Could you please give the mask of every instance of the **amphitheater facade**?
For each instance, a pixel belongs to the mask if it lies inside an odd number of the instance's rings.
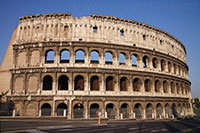
[[[82,118],[92,118],[97,117],[97,111],[102,111],[102,117],[113,119],[170,119],[176,117],[184,117],[193,115],[191,91],[190,84],[188,77],[188,67],[186,63],[186,50],[184,45],[178,39],[166,32],[158,28],[136,21],[109,16],[92,14],[85,17],[72,17],[70,13],[57,13],[53,14],[31,15],[19,18],[19,24],[15,29],[0,69],[1,91],[8,91],[7,99],[12,100],[15,105],[14,115],[25,116],[33,116],[38,117],[49,116],[66,117],[67,119]]]

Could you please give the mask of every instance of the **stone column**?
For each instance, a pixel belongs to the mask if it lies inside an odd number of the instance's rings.
[[[89,50],[88,46],[85,50],[85,64],[88,65],[89,65]]]
[[[116,115],[118,115],[114,117],[117,119],[120,119],[120,102],[118,101],[116,109]]]
[[[142,82],[141,89],[142,95],[145,91],[145,80],[143,76],[141,83]]]
[[[85,103],[84,108],[85,106],[85,117],[87,120],[88,116],[88,109],[89,109],[88,105],[88,101],[86,99]]]
[[[39,77],[39,87],[37,93],[39,95],[40,95],[42,91],[43,83],[42,84],[43,81],[42,76],[42,72],[40,70]]]
[[[89,73],[86,73],[85,85],[84,90],[85,91],[88,96],[89,94],[90,88],[90,84]]]
[[[101,90],[102,94],[106,94],[106,84],[105,73],[102,73],[102,77]]]
[[[23,84],[24,88],[24,94],[27,94],[27,90],[28,92],[27,87],[27,72],[25,72],[24,77],[24,86]]]
[[[57,72],[55,72],[54,75],[55,75],[54,78],[54,83],[53,90],[53,94],[57,94],[58,88],[58,81]]]
[[[70,55],[70,62],[71,64],[75,63],[75,58],[74,47],[72,45]]]
[[[68,119],[72,119],[72,107],[73,109],[72,104],[72,99],[69,99],[69,106]]]
[[[139,68],[143,68],[143,60],[142,55],[138,54],[137,61],[137,65]]]
[[[52,105],[53,103],[52,107],[53,105],[52,110],[52,116],[55,116],[55,110],[56,106],[55,108],[56,104],[55,105],[56,100],[54,98],[54,96],[52,101],[53,101]]]
[[[127,56],[126,61],[128,66],[131,67],[132,67],[132,60],[131,55],[132,57],[130,50],[129,53]]]

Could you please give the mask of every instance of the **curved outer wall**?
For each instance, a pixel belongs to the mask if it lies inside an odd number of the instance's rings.
[[[1,67],[0,74],[1,79],[6,76],[10,79],[0,84],[6,89],[1,89],[1,91],[9,90],[7,97],[15,103],[15,109],[17,114],[23,116],[64,116],[69,119],[76,118],[84,118],[95,117],[96,108],[101,110],[104,117],[119,119],[126,118],[148,119],[149,118],[171,118],[190,115],[193,115],[192,111],[190,82],[188,78],[188,67],[186,63],[186,51],[184,46],[179,40],[163,30],[135,21],[115,17],[91,14],[91,16],[83,17],[73,17],[68,13],[59,13],[55,14],[33,15],[21,17],[18,27],[14,32],[3,62]],[[70,55],[68,60],[61,60],[63,50],[68,51]],[[84,60],[78,60],[77,58],[79,49],[84,53]],[[94,50],[98,53],[98,61],[90,59]],[[53,60],[48,60],[48,51],[54,52],[54,56]],[[107,61],[106,54],[112,54],[112,61]],[[124,58],[124,62],[121,62],[121,54]],[[132,61],[135,56],[135,65]]]

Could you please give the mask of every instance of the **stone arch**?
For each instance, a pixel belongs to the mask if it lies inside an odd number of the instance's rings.
[[[21,76],[19,76],[15,78],[14,85],[14,92],[17,93],[22,93],[24,90],[23,86],[24,88],[24,78]]]
[[[157,58],[154,57],[152,60],[152,62],[153,68],[157,68],[158,66],[158,62]]]
[[[119,55],[119,65],[123,65],[127,63],[126,62],[125,53],[121,52]]]
[[[52,77],[48,75],[46,75],[43,79],[43,90],[52,90],[52,86],[53,82]]]
[[[92,50],[90,53],[90,63],[97,64],[99,63],[99,52],[96,50]]]
[[[182,112],[183,110],[183,116],[186,116],[186,108],[185,103],[183,103],[183,107]]]
[[[114,91],[114,80],[113,76],[108,76],[106,79],[106,91]]]
[[[172,65],[170,61],[168,61],[168,72],[171,73],[172,67]]]
[[[75,51],[75,63],[84,63],[85,61],[85,51],[81,49],[79,49]]]
[[[30,63],[32,65],[36,65],[40,63],[40,54],[39,50],[34,50],[31,52],[31,56]]]
[[[156,118],[162,118],[163,112],[162,106],[159,102],[156,106]]]
[[[143,58],[143,67],[146,68],[149,66],[149,60],[148,56],[143,56],[142,60]]]
[[[115,107],[113,103],[108,103],[106,106],[107,117],[110,119],[115,119]]]
[[[70,53],[68,49],[62,49],[60,52],[60,63],[69,63],[70,61]]]
[[[54,50],[50,49],[46,51],[45,54],[45,63],[54,63],[54,60],[55,56],[54,58],[55,54]]]
[[[174,102],[172,105],[172,115],[175,117],[177,117],[177,113],[176,104]]]
[[[162,59],[161,62],[161,71],[165,71],[166,67],[166,63],[165,60]]]
[[[133,111],[135,115],[135,118],[138,119],[142,119],[143,117],[143,112],[142,105],[139,103],[138,103],[134,105],[134,107]]]
[[[161,91],[161,84],[159,80],[156,80],[155,83],[155,92],[160,93]]]
[[[165,118],[169,118],[170,116],[170,107],[168,103],[166,103],[165,106]]]
[[[132,54],[131,56],[132,62],[132,66],[138,67],[137,66],[138,58],[137,60],[138,56],[137,54]]]
[[[122,77],[120,80],[120,91],[128,91],[128,79],[126,77]]]
[[[58,103],[57,110],[57,116],[67,116],[68,108],[68,106],[64,103],[60,103],[59,105]]]
[[[173,80],[170,84],[171,88],[171,93],[174,94],[175,92],[175,86]]]
[[[51,116],[51,105],[47,103],[44,103],[41,107],[41,116]]]
[[[26,53],[25,52],[21,52],[18,54],[17,61],[17,66],[22,66],[26,64]]]
[[[58,80],[58,90],[68,90],[68,88],[69,80],[67,76],[63,75],[61,75]]]
[[[84,77],[80,75],[79,75],[75,77],[75,83],[74,81],[75,85],[74,86],[74,90],[79,90],[83,91],[84,89]]]
[[[36,92],[38,88],[38,77],[34,75],[33,75],[29,77],[28,82],[28,88],[27,92],[29,93]]]
[[[90,110],[90,118],[93,118],[98,117],[99,105],[100,104],[94,103],[92,105],[91,103]]]
[[[99,91],[99,87],[100,89],[99,84],[99,77],[95,75],[96,76],[92,76],[90,80],[90,90],[93,91]]]
[[[147,119],[152,118],[153,118],[153,105],[150,103],[149,102],[146,106],[145,113],[146,111],[146,117]]]
[[[106,51],[105,54],[105,64],[113,64],[113,53],[110,51]]]
[[[184,95],[184,89],[183,84],[180,84],[180,88],[182,89],[180,89],[182,94]]]
[[[144,82],[145,88],[145,92],[151,92],[151,90],[152,84],[150,79],[146,79]]]
[[[176,86],[177,94],[180,94],[180,87],[178,83],[176,83]]]
[[[123,118],[129,118],[129,105],[127,103],[123,103],[121,106],[121,112],[123,116]]]
[[[177,71],[177,67],[175,63],[173,65],[174,73],[175,75]]]
[[[165,80],[163,82],[163,91],[164,93],[168,93],[169,91],[168,87],[169,88],[168,82]]]
[[[83,111],[84,113],[84,108],[83,104],[79,103],[78,103],[74,105],[73,110],[73,118],[83,118],[84,116]]]
[[[135,78],[133,81],[133,91],[138,92],[142,91],[141,90],[142,85],[142,81],[138,78]]]

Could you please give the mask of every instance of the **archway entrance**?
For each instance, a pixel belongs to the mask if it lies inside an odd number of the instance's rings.
[[[96,104],[92,104],[90,107],[90,116],[91,118],[98,117],[98,113],[97,115],[99,109],[99,105],[95,103]]]
[[[75,103],[73,110],[74,108],[74,113],[73,111],[74,115],[74,118],[83,118],[83,114],[84,108],[82,104],[78,103],[76,105]]]
[[[141,104],[137,103],[134,107],[135,118],[138,119],[142,119],[142,108]]]
[[[170,109],[169,104],[166,104],[165,107],[165,118],[169,118],[170,114]]]
[[[50,104],[46,103],[42,105],[41,110],[41,116],[51,116],[51,108]]]
[[[156,118],[161,118],[162,116],[162,107],[160,103],[158,103],[156,107]]]
[[[146,105],[146,117],[147,119],[152,118],[153,108],[152,103],[151,105],[150,103]]]
[[[123,118],[129,118],[128,106],[129,105],[125,103],[121,105],[121,112],[123,116]]]
[[[111,102],[109,105],[108,103],[106,107],[107,117],[110,119],[115,119],[115,113],[114,106]]]
[[[60,103],[57,107],[57,116],[67,116],[67,112],[68,108],[66,104],[64,103]]]

